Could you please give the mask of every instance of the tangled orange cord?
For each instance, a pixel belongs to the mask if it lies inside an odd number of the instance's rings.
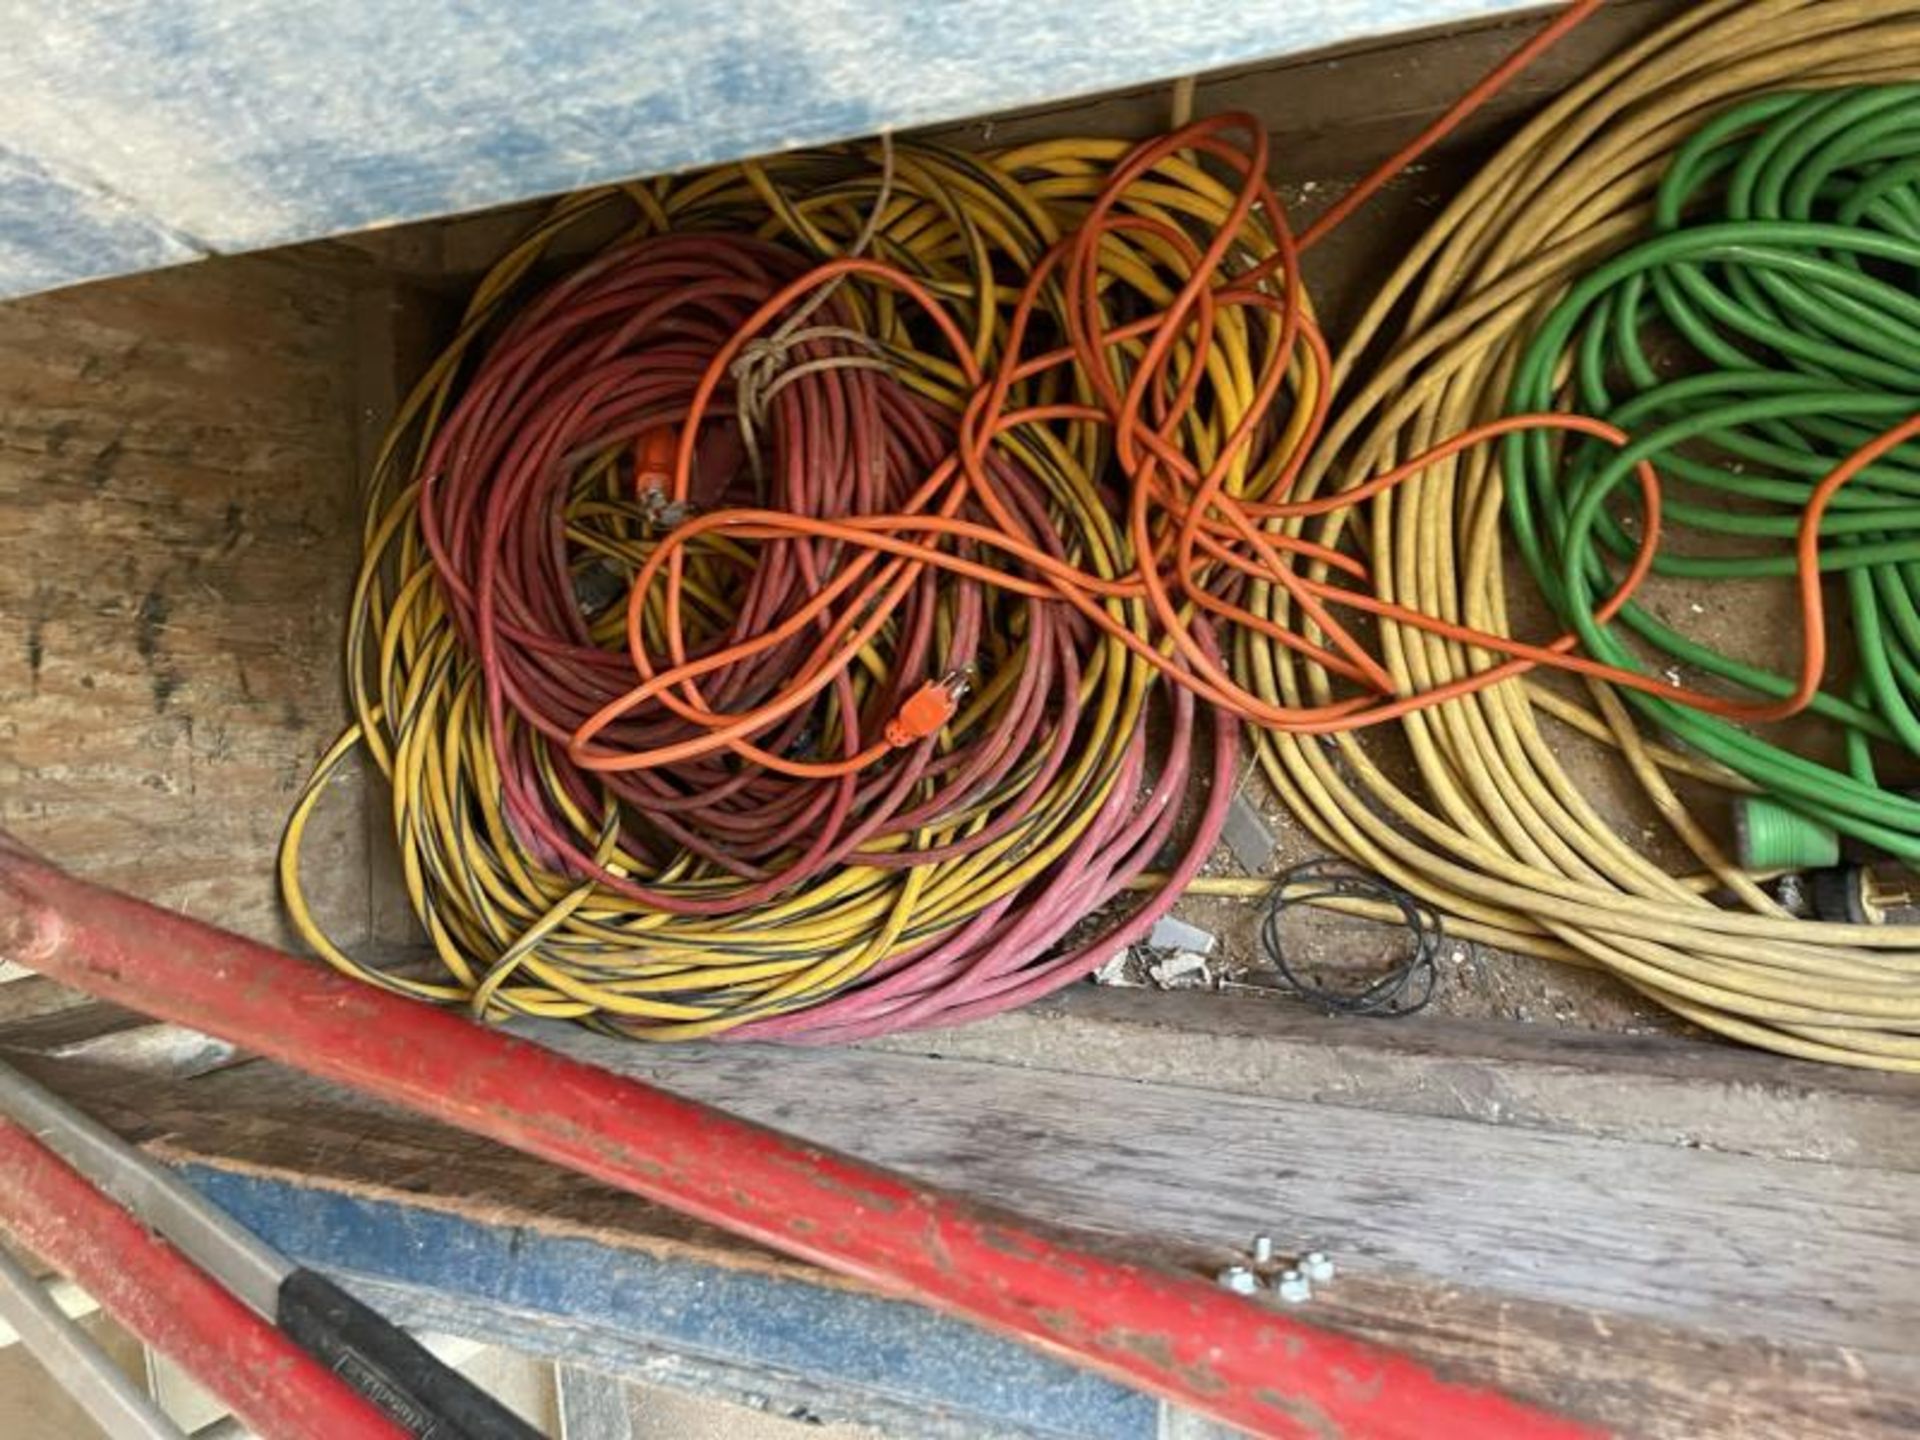
[[[1744,703],[1574,654],[1571,632],[1537,644],[1459,624],[1324,578],[1331,571],[1364,587],[1370,575],[1362,560],[1286,527],[1369,500],[1463,450],[1520,430],[1555,429],[1626,445],[1629,437],[1608,423],[1572,414],[1513,415],[1469,430],[1398,466],[1330,496],[1297,502],[1285,498],[1323,428],[1328,408],[1329,349],[1302,301],[1298,245],[1268,180],[1266,134],[1252,117],[1230,113],[1197,122],[1137,148],[1119,165],[1080,226],[1045,255],[1024,283],[994,374],[982,370],[957,323],[931,291],[896,266],[855,256],[826,263],[773,295],[710,361],[679,435],[671,469],[671,499],[689,501],[697,438],[719,386],[754,339],[806,297],[851,276],[904,293],[931,319],[950,348],[970,393],[954,446],[900,512],[827,519],[762,508],[728,508],[685,520],[665,536],[637,577],[628,602],[628,649],[640,683],[579,727],[569,751],[581,766],[603,772],[653,768],[723,749],[779,772],[812,777],[854,773],[953,714],[950,686],[935,680],[914,695],[882,739],[842,759],[806,762],[757,747],[750,737],[812,702],[884,628],[894,605],[928,565],[1020,596],[1064,603],[1179,684],[1241,719],[1281,731],[1318,734],[1384,722],[1548,665],[1647,691],[1732,719],[1777,720],[1801,708],[1817,683],[1825,648],[1815,547],[1823,504],[1857,465],[1831,476],[1802,525],[1803,681],[1787,699]],[[1110,431],[1114,467],[1124,479],[1133,568],[1115,577],[1101,577],[1045,548],[997,491],[986,462],[991,447],[1010,431],[1051,422],[1092,422]],[[760,633],[690,657],[680,627],[687,548],[721,532],[735,541],[838,541],[849,558],[805,604]],[[1361,692],[1306,708],[1274,704],[1241,686],[1192,627],[1201,614],[1290,647]],[[1253,396],[1205,466],[1180,443],[1185,419],[1203,403],[1214,339],[1229,316],[1267,326],[1271,338]],[[1203,248],[1175,223],[1116,211],[1129,189],[1174,155],[1208,155],[1237,178],[1233,207]],[[1458,681],[1397,695],[1384,666],[1333,612],[1348,609],[1507,657]],[[814,629],[820,637],[788,683],[750,709],[716,712],[701,695],[699,678]],[[1154,312],[1108,327],[1116,255],[1129,239],[1183,273],[1175,298]],[[652,702],[701,728],[700,735],[655,749],[611,751],[592,743],[608,725]],[[1653,468],[1638,463],[1643,541],[1595,620],[1610,621],[1649,574],[1660,540],[1660,486]],[[1294,365],[1311,367],[1314,408],[1283,453],[1252,453]],[[1032,315],[1057,273],[1066,287],[1067,345],[1025,356]],[[1092,399],[1012,407],[1013,388],[1064,366]],[[1296,630],[1237,600],[1251,583],[1279,587],[1309,624]],[[1267,259],[1229,273],[1256,215],[1265,217],[1274,243]],[[651,653],[643,620],[656,586],[663,587],[667,655]],[[1234,471],[1272,474],[1272,502],[1238,497],[1227,485]],[[1159,644],[1112,610],[1117,602],[1145,602],[1156,624]],[[994,523],[958,518],[968,500]],[[649,457],[663,453],[659,438],[647,436]],[[1221,137],[1243,131],[1244,148]]]

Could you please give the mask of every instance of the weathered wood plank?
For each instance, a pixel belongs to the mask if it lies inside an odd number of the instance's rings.
[[[1917,1243],[1909,1177],[1864,1169],[1756,1159],[1076,1077],[953,1061],[747,1049],[669,1053],[620,1051],[675,1087],[1051,1223],[1090,1231],[1094,1244],[1208,1273],[1256,1230],[1330,1250],[1342,1269],[1304,1314],[1397,1344],[1432,1363],[1639,1436],[1902,1435],[1920,1416],[1920,1378],[1906,1341],[1920,1296],[1908,1280]],[[484,1223],[776,1274],[806,1273],[788,1261],[538,1162],[259,1064],[181,1082],[141,1082],[31,1063],[111,1121],[147,1136],[169,1158],[444,1211]]]
[[[356,550],[349,313],[344,286],[306,269],[269,261],[234,261],[0,307],[0,826],[87,876],[267,939],[282,935],[271,874],[274,845],[293,792],[342,720],[338,642]],[[364,893],[360,817],[331,812],[316,838],[317,882],[324,897],[336,880]]]
[[[867,1041],[862,1048],[1235,1094],[1723,1152],[1908,1172],[1920,1171],[1920,1080],[1799,1062],[1710,1041],[1434,1018],[1406,1025],[1322,1015],[1297,1004],[1202,992],[1157,993],[1078,986],[1033,1006],[958,1029],[925,1031]],[[183,1079],[211,1053],[203,1036],[62,992],[79,1009],[35,1019],[44,999],[0,1011],[0,1047],[62,1057],[84,1044],[96,1060],[110,1055]],[[129,1027],[149,1033],[137,1042]]]
[[[1464,89],[1512,49],[1529,18],[1496,18],[1379,37],[1202,75],[1195,85],[1195,114],[1244,109],[1266,125],[1273,144],[1273,176],[1296,219],[1311,218],[1346,182],[1386,157],[1450,105]],[[470,280],[480,274],[542,214],[548,202],[538,199],[444,219],[341,237],[321,250],[355,257],[416,281]],[[1070,98],[918,129],[916,136],[964,149],[1015,145],[1069,134],[1136,139],[1161,131],[1170,123],[1171,86],[1157,82],[1103,95]],[[1480,155],[1517,119],[1594,63],[1685,9],[1691,0],[1614,0],[1475,115],[1442,149],[1442,156]],[[1399,244],[1432,208],[1422,171],[1396,183],[1350,226],[1339,245],[1322,246],[1312,260],[1316,298],[1323,305]]]
[[[186,1165],[184,1177],[245,1225],[304,1263],[332,1274],[397,1323],[452,1333],[636,1381],[646,1388],[640,1416],[648,1435],[676,1435],[667,1390],[692,1390],[797,1418],[858,1420],[884,1435],[947,1440],[1156,1440],[1158,1408],[1149,1398],[1030,1349],[899,1299],[819,1283],[819,1273],[795,1266],[780,1274],[531,1226],[482,1224],[452,1211],[350,1191],[313,1189],[294,1179]]]
[[[1079,986],[1043,1003],[959,1029],[918,1032],[868,1042],[865,1048],[972,1060],[1367,1109],[1737,1153],[1920,1171],[1920,1079],[1801,1062],[1711,1041],[1423,1016],[1405,1024],[1320,1014],[1293,1002],[1198,992],[1153,993]]]
[[[1194,88],[1194,113],[1204,115],[1239,109],[1257,117],[1270,134],[1276,176],[1283,180],[1338,181],[1380,162],[1456,101],[1467,88],[1511,52],[1534,17],[1503,17],[1475,24],[1438,25],[1199,75]],[[1695,0],[1613,0],[1520,75],[1464,123],[1445,144],[1454,150],[1478,148],[1606,57],[1689,8]],[[1166,128],[1171,119],[1169,86],[1150,85],[1090,98],[1070,98],[925,130],[928,137],[963,146],[1021,144],[1063,134],[1093,134],[1135,139]]]
[[[1112,1005],[1118,1017],[1060,1040],[1045,1033],[1063,1021],[1044,1012],[926,1040],[995,1059],[998,1064],[764,1048],[652,1051],[552,1028],[542,1037],[595,1059],[949,1184],[1121,1236],[1155,1235],[1205,1250],[1262,1229],[1350,1250],[1363,1266],[1558,1304],[1633,1313],[1716,1332],[1816,1340],[1866,1353],[1887,1349],[1920,1296],[1898,1265],[1920,1241],[1920,1213],[1904,1203],[1908,1181],[1857,1156],[1846,1166],[1718,1154],[1683,1144],[1615,1143],[1461,1120],[1501,1118],[1501,1094],[1620,1096],[1628,1107],[1640,1093],[1676,1111],[1694,1093],[1706,1112],[1735,1112],[1754,1100],[1739,1129],[1757,1134],[1769,1102],[1725,1081],[1756,1058],[1707,1047],[1696,1057],[1723,1085],[1686,1078],[1685,1046],[1588,1038],[1594,1053],[1639,1049],[1643,1072],[1622,1078],[1585,1065],[1541,1066],[1543,1039],[1510,1032],[1485,1038],[1522,1064],[1488,1064],[1377,1025],[1352,1046],[1330,1044],[1335,1022],[1276,1046],[1319,1070],[1249,1068],[1245,1042],[1273,1044],[1251,1006],[1214,1006],[1242,1018],[1237,1035],[1206,1035]],[[78,1058],[86,1017],[10,1026],[5,1043]],[[1901,1103],[1876,1111],[1878,1077],[1861,1077],[1860,1092],[1787,1091],[1783,1114],[1852,1099],[1888,1133]],[[1440,1113],[1367,1114],[1349,1107],[1274,1101],[1273,1092],[1331,1091],[1347,1102],[1426,1107],[1444,1095]],[[1832,1254],[1852,1255],[1867,1275],[1840,1288],[1808,1283]],[[1600,1118],[1623,1116],[1610,1101],[1595,1107]],[[1009,1068],[1022,1055],[1040,1068]]]
[[[53,1015],[66,1009],[87,1007],[90,1003],[86,997],[35,975],[27,974],[0,987],[0,1027],[22,1019]]]
[[[1385,1280],[1402,1277],[1737,1336],[1833,1346],[1878,1369],[1920,1377],[1908,1338],[1920,1325],[1920,1289],[1910,1277],[1920,1253],[1920,1216],[1908,1175],[1321,1106],[984,1064],[862,1052],[810,1052],[751,1047],[655,1051],[569,1034],[558,1041],[605,1064],[918,1176],[1089,1229],[1227,1250],[1264,1229],[1285,1245],[1336,1252],[1350,1274]],[[1845,1279],[1830,1272],[1845,1255]]]

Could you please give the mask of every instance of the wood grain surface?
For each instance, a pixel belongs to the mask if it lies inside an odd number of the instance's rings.
[[[1263,1229],[1285,1250],[1315,1246],[1333,1254],[1340,1272],[1300,1314],[1401,1347],[1436,1366],[1638,1436],[1901,1436],[1920,1423],[1920,1380],[1907,1342],[1920,1298],[1910,1280],[1917,1245],[1909,1177],[1866,1168],[1768,1160],[1451,1121],[893,1055],[736,1049],[645,1053],[644,1070],[682,1090],[883,1162],[1136,1258],[1209,1273]],[[492,1226],[848,1286],[706,1227],[515,1153],[256,1062],[188,1080],[129,1079],[109,1068],[27,1061],[39,1074],[171,1159],[454,1214]]]
[[[337,280],[297,265],[264,259],[187,269],[0,306],[0,826],[82,875],[267,939],[282,935],[272,874],[274,844],[294,792],[343,719],[339,647],[345,600],[358,550],[349,292]],[[364,928],[364,860],[358,799],[345,795],[315,836],[316,886],[324,897],[348,890],[346,923]]]
[[[57,6],[0,0],[9,39],[0,56],[0,291],[12,295],[196,256],[262,248],[479,208],[611,181],[1154,81],[1406,29],[1522,10],[1533,0],[1293,0],[1289,3],[1167,6],[1155,0],[1089,0],[1062,8],[993,0],[929,8],[902,0],[764,0],[751,6],[597,0],[529,7],[506,0],[348,0],[325,6],[278,0],[78,0]]]
[[[1322,1014],[1286,999],[1195,991],[1150,993],[1081,985],[1033,1006],[957,1029],[917,1032],[866,1042],[866,1048],[1095,1075],[1119,1079],[1759,1156],[1828,1161],[1888,1170],[1920,1172],[1920,1077],[1870,1072],[1795,1060],[1711,1040],[1427,1016],[1406,1025]]]

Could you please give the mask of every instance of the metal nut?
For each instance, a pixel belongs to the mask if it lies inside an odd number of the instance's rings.
[[[1290,1269],[1282,1273],[1275,1288],[1280,1298],[1287,1303],[1294,1304],[1304,1303],[1311,1298],[1312,1290],[1309,1280],[1297,1270]]]
[[[1325,1253],[1316,1251],[1306,1255],[1301,1262],[1300,1269],[1307,1279],[1314,1283],[1323,1284],[1331,1281],[1336,1273],[1334,1263]]]
[[[1255,1293],[1259,1287],[1258,1277],[1247,1265],[1235,1264],[1222,1268],[1217,1275],[1217,1281],[1224,1288],[1236,1294],[1249,1296]]]

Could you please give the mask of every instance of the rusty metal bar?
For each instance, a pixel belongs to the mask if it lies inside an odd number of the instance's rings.
[[[75,1281],[143,1342],[178,1362],[249,1427],[276,1440],[404,1440],[405,1432],[278,1330],[152,1232],[20,1126],[0,1118],[0,1224],[28,1250]]]
[[[15,847],[0,842],[0,956],[99,997],[216,1035],[257,1053],[526,1151],[788,1253],[1022,1339],[1068,1359],[1260,1435],[1558,1440],[1594,1432],[1487,1390],[1443,1380],[1407,1357],[1279,1315],[1203,1281],[1084,1252],[930,1187],[335,974],[328,969],[73,878]]]

